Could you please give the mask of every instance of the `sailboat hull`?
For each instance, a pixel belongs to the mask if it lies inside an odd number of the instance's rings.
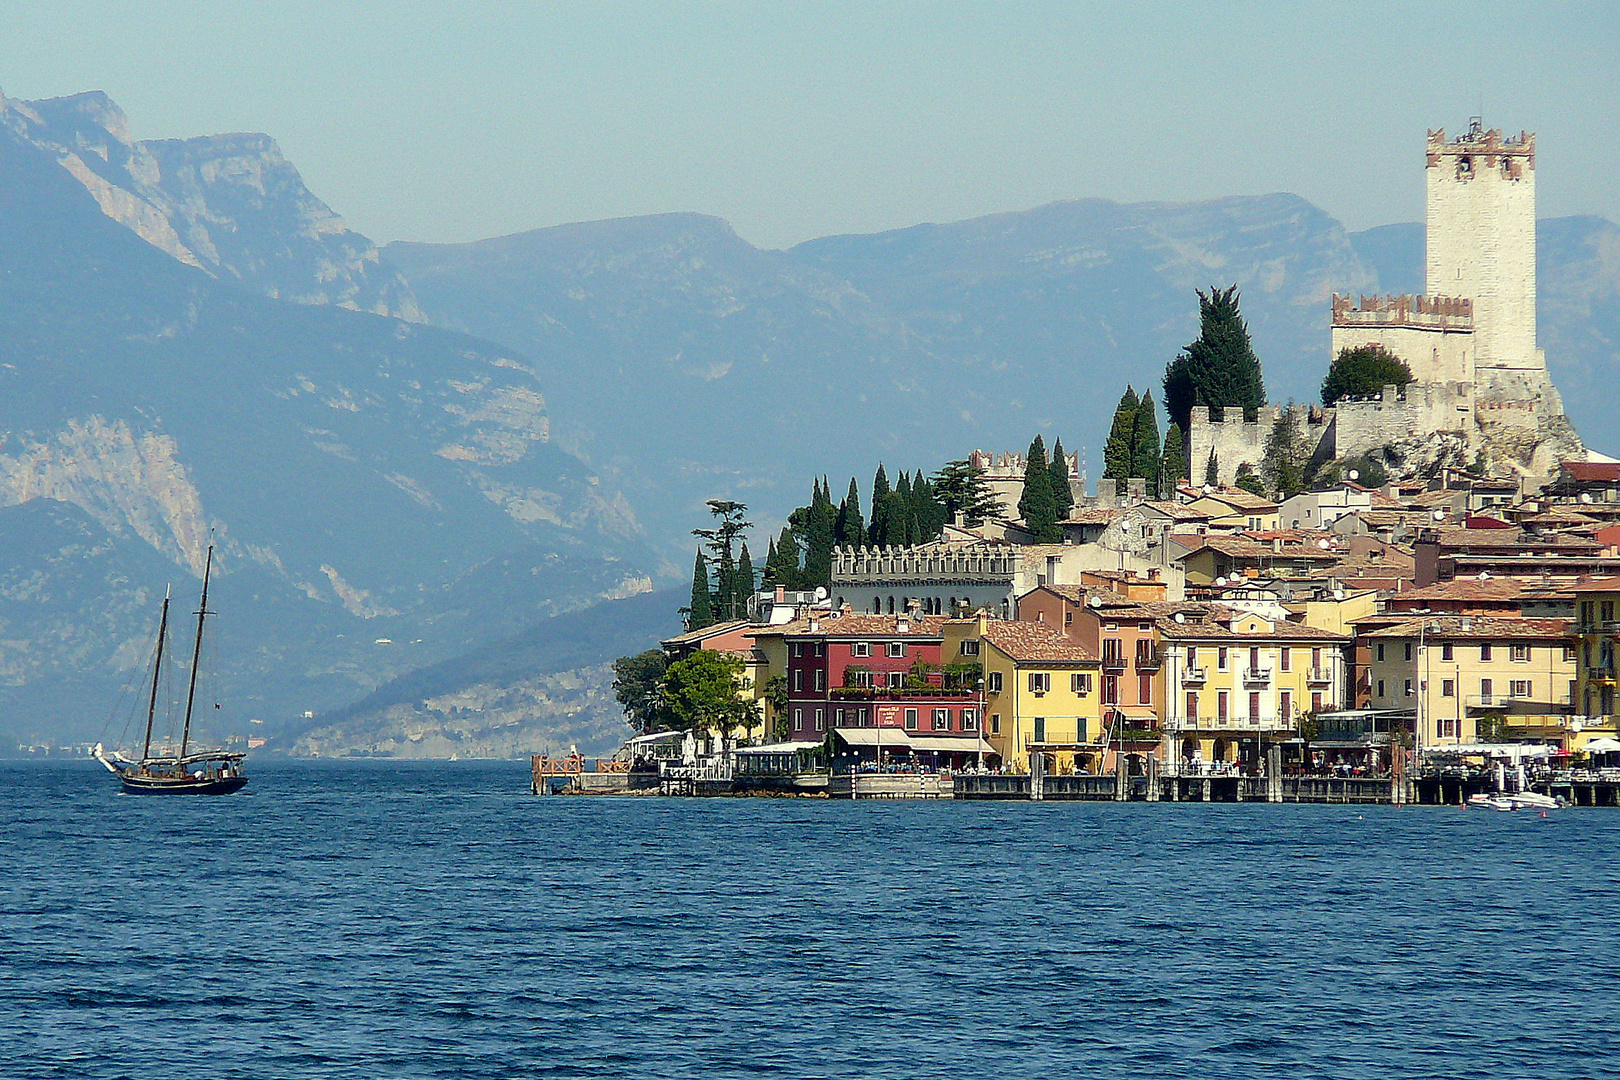
[[[246,785],[249,778],[245,776],[234,776],[219,778],[171,777],[142,777],[121,775],[122,789],[125,793],[138,794],[177,794],[222,795],[236,792]]]

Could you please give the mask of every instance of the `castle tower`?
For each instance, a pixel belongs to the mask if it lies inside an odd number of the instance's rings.
[[[1427,142],[1426,283],[1428,295],[1470,298],[1472,302],[1474,366],[1488,384],[1491,369],[1507,372],[1545,371],[1545,361],[1536,346],[1535,138],[1532,132],[1504,140],[1499,129],[1484,130],[1476,117],[1465,134],[1449,142],[1443,130],[1429,130]]]

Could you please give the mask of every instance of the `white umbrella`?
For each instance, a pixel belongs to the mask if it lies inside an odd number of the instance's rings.
[[[1620,751],[1620,740],[1604,736],[1591,740],[1583,747],[1587,753],[1607,753]]]

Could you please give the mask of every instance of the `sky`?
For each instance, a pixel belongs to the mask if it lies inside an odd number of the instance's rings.
[[[316,193],[372,240],[464,241],[578,221],[677,211],[712,213],[759,247],[785,247],[814,237],[960,219],[1077,198],[1180,201],[1281,191],[1302,195],[1355,229],[1423,217],[1423,137],[1430,126],[1458,132],[1482,108],[1486,125],[1537,131],[1540,216],[1595,214],[1620,222],[1620,3],[1228,3],[1199,5],[1012,3],[447,3],[382,2],[258,3],[104,2],[16,5],[0,35],[0,91],[25,100],[102,89],[124,108],[137,139],[251,130],[270,133]]]

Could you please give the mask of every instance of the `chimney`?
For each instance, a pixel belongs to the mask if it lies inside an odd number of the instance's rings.
[[[777,606],[785,603],[785,586],[780,584],[775,585],[774,602]]]

